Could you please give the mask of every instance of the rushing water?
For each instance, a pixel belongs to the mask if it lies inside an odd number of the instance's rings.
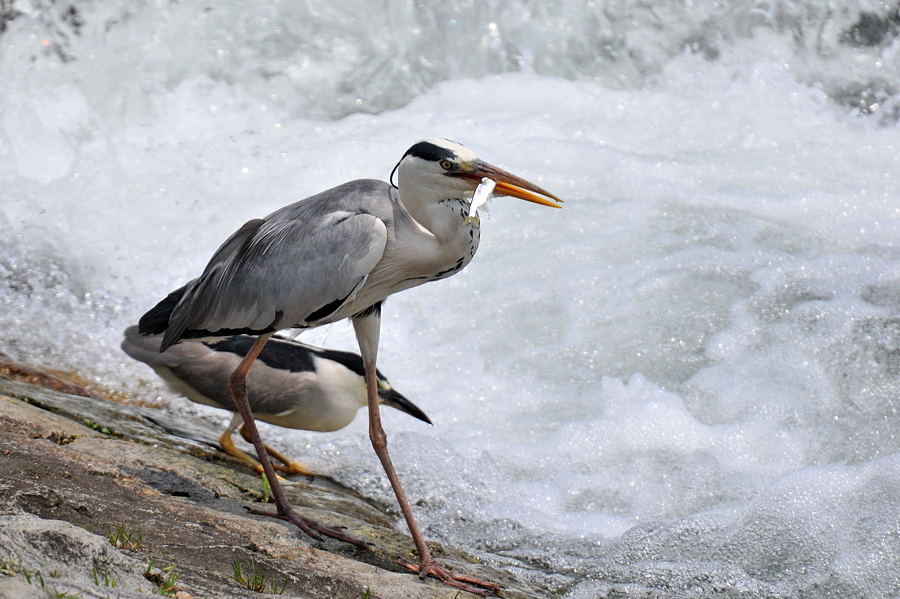
[[[499,198],[482,222],[482,248],[465,273],[397,295],[385,305],[380,366],[393,382],[432,416],[434,428],[398,414],[385,414],[393,455],[428,536],[466,546],[569,599],[604,597],[897,597],[900,592],[900,224],[900,5],[892,1],[450,2],[267,2],[82,2],[14,1],[0,4],[0,350],[23,360],[79,371],[98,385],[129,388],[168,408],[224,422],[225,417],[169,395],[142,366],[118,352],[119,333],[164,294],[198,273],[217,245],[244,221],[349,178],[385,177],[404,149],[423,136],[459,139],[488,159],[545,186],[568,200],[560,212]],[[390,505],[392,497],[366,439],[364,414],[342,432],[326,435],[265,427],[264,433],[305,456],[310,465]],[[353,349],[351,328],[342,324],[304,334],[310,342]]]

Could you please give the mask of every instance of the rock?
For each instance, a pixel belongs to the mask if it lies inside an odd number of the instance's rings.
[[[0,378],[0,566],[7,560],[11,567],[0,571],[0,597],[42,597],[122,598],[158,596],[160,591],[184,598],[260,598],[260,592],[234,580],[233,563],[239,563],[245,575],[256,575],[268,592],[283,590],[281,597],[311,599],[449,599],[466,595],[432,580],[422,581],[397,564],[397,557],[415,558],[411,539],[394,527],[395,519],[353,492],[323,478],[295,480],[286,490],[290,501],[299,511],[326,524],[345,526],[350,534],[371,542],[368,551],[333,540],[318,542],[303,535],[297,528],[275,519],[247,514],[245,506],[263,507],[258,475],[217,449],[218,432],[202,423],[172,418],[161,411],[68,394]],[[520,599],[550,595],[455,548],[432,544],[435,555],[449,569],[504,584],[503,598]]]
[[[10,572],[47,592],[58,594],[66,593],[83,597],[106,597],[111,595],[104,587],[123,599],[145,596],[154,586],[142,576],[144,566],[139,559],[117,550],[106,538],[64,521],[45,519],[26,514],[0,516],[0,555],[13,556],[4,558]]]
[[[53,599],[49,591],[42,587],[30,584],[24,580],[16,578],[8,578],[0,577],[0,599]]]

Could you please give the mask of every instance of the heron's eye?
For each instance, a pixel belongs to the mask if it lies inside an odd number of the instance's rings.
[[[449,170],[453,167],[452,163],[448,160],[441,160],[439,164],[444,170]]]

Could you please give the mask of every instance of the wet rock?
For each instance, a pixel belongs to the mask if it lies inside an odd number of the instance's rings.
[[[0,375],[10,379],[26,382],[38,386],[53,389],[68,394],[88,397],[93,396],[85,387],[52,374],[43,370],[34,368],[16,361],[0,352]]]
[[[30,584],[26,581],[13,577],[0,577],[0,599],[53,599],[53,597],[47,589]]]
[[[119,551],[105,538],[64,521],[39,518],[28,513],[0,516],[0,555],[4,555],[7,573],[21,582],[26,582],[52,597],[67,593],[71,596],[92,597],[107,597],[113,594],[124,599],[145,596],[154,586],[142,576],[143,565],[139,559]],[[8,592],[23,592],[14,588]],[[21,597],[12,593],[11,597]],[[39,592],[34,596],[41,597]]]
[[[0,378],[0,558],[15,566],[0,572],[0,597],[44,597],[48,591],[86,598],[124,598],[158,596],[161,590],[170,596],[258,598],[261,594],[234,580],[233,563],[259,576],[270,592],[283,590],[281,596],[309,599],[450,598],[466,595],[434,581],[421,581],[397,564],[397,557],[415,558],[411,539],[394,527],[395,519],[362,497],[324,478],[293,480],[287,490],[289,500],[301,513],[327,524],[346,527],[348,533],[371,543],[366,550],[332,540],[316,542],[279,520],[247,514],[245,506],[264,508],[259,476],[217,449],[218,432],[202,422],[171,418],[162,411],[73,395]],[[433,544],[434,554],[445,566],[468,575],[496,581],[507,587],[500,595],[512,599],[547,596],[545,590],[535,588],[506,571],[493,569],[460,550]],[[24,583],[32,595],[17,594],[21,588]]]

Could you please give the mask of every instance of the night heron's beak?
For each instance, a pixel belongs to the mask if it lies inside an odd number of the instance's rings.
[[[429,424],[433,424],[428,416],[417,406],[400,393],[388,386],[379,383],[378,393],[384,405],[397,409]]]
[[[485,177],[492,179],[496,184],[493,194],[511,196],[548,207],[561,208],[560,204],[564,201],[546,190],[505,170],[480,160],[476,160],[471,163],[471,168],[452,173],[455,175],[478,182]]]

